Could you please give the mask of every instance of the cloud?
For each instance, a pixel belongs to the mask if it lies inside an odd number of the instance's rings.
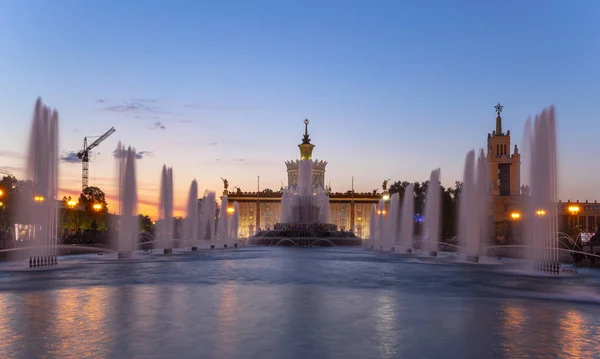
[[[20,167],[13,166],[9,166],[8,165],[4,166],[0,166],[0,170],[4,172],[9,172],[15,174],[12,172],[22,172],[24,169]]]
[[[155,103],[159,102],[157,100],[153,99],[136,98],[134,98],[130,100],[132,101],[139,102]]]
[[[213,142],[209,143],[210,146],[214,146],[218,145],[218,142]]]
[[[157,105],[159,101],[151,99],[132,99],[128,101],[124,101],[119,104],[104,107],[105,112],[106,111],[117,113],[136,118],[149,118],[156,119],[163,115],[175,115],[175,113],[161,107]],[[106,100],[101,102],[107,104]]]
[[[24,158],[25,156],[25,155],[20,153],[8,150],[0,150],[0,157],[9,158]]]
[[[135,154],[136,159],[141,159],[153,156],[153,152],[151,151],[140,151]],[[117,149],[113,151],[113,156],[116,158],[120,158],[124,156],[126,152],[127,151],[122,149],[120,150]]]
[[[166,126],[162,123],[159,121],[158,121],[154,123],[152,127],[150,127],[151,130],[162,129],[160,130],[165,130],[166,128]]]
[[[78,152],[72,151],[66,151],[65,153],[64,151],[60,157],[60,161],[66,163],[80,163],[81,161],[82,160],[78,158],[77,153]]]

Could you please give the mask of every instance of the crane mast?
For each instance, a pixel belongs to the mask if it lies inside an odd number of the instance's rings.
[[[89,173],[89,154],[92,149],[96,147],[102,142],[116,131],[114,127],[113,127],[99,137],[93,142],[88,146],[87,141],[88,137],[84,137],[83,148],[77,155],[82,161],[82,190],[84,190],[88,187]]]

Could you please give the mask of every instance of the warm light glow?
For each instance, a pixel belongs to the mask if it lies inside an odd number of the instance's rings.
[[[77,203],[76,201],[72,200],[71,200],[67,202],[68,206],[71,208],[73,208]]]
[[[546,215],[546,211],[543,209],[539,209],[536,211],[536,215],[539,216],[544,216]]]
[[[233,214],[235,210],[233,207],[228,207],[227,209],[227,213],[229,214]]]
[[[514,213],[511,213],[511,218],[514,220],[518,220],[520,217],[521,216],[520,213],[516,212],[512,212]]]
[[[2,189],[0,189],[0,197],[3,196],[4,193]]]
[[[386,213],[386,211],[384,210],[377,210],[377,214],[380,215],[385,215]]]
[[[570,206],[569,205],[568,210],[571,214],[576,214],[580,211],[580,207],[578,206]]]
[[[44,201],[44,197],[42,196],[35,196],[34,199],[35,202],[42,202]]]
[[[102,204],[97,203],[92,206],[95,211],[100,211],[98,210],[102,209]]]
[[[360,221],[363,219],[360,217],[358,217],[357,220]]]
[[[385,201],[389,200],[390,196],[388,192],[386,191],[387,192],[383,192],[382,197],[383,200]]]
[[[3,207],[3,202],[0,202],[0,207]]]

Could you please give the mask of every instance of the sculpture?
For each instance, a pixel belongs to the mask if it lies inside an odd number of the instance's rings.
[[[382,187],[383,191],[386,191],[387,190],[387,186],[388,182],[392,179],[388,179],[384,181],[383,182]]]
[[[227,179],[226,179],[222,177],[221,178],[223,182],[224,188],[224,190],[228,190],[229,183],[228,183]]]

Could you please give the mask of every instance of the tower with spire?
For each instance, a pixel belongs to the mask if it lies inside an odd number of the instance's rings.
[[[488,160],[489,176],[491,183],[492,194],[496,196],[520,196],[520,154],[517,145],[515,144],[511,154],[511,144],[510,131],[504,133],[502,129],[502,115],[503,106],[499,103],[494,106],[497,114],[496,121],[496,128],[492,133],[488,133],[487,146],[487,156]]]
[[[308,124],[311,122],[307,119],[304,120],[305,127],[305,131],[302,139],[302,143],[298,145],[300,151],[300,160],[295,160],[285,162],[287,168],[288,180],[288,188],[296,185],[298,181],[298,171],[299,161],[302,160],[312,160],[312,153],[315,146],[311,141],[308,131]],[[313,160],[312,171],[312,184],[313,188],[322,187],[320,188],[325,188],[325,175],[327,162],[320,160]]]

